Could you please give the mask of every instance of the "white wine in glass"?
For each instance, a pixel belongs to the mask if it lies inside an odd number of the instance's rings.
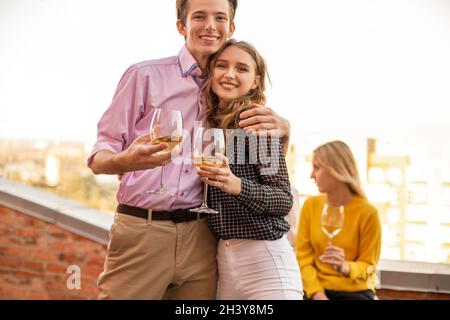
[[[344,206],[335,206],[325,203],[322,211],[321,222],[321,227],[323,232],[327,235],[330,240],[338,234],[341,230],[344,224]]]
[[[223,164],[223,160],[215,156],[198,156],[193,158],[194,167],[195,165],[198,169],[201,166],[206,166],[218,168]]]
[[[161,152],[171,152],[176,146],[182,142],[182,136],[180,135],[176,135],[174,136],[170,136],[158,137],[151,140],[151,143],[155,145],[157,145],[163,143],[167,144],[169,146],[164,150]]]
[[[192,151],[192,157],[194,165],[198,170],[202,166],[221,167],[224,162],[223,158],[225,153],[225,141],[223,131],[222,129],[212,128],[205,128],[199,127],[195,133]],[[191,212],[200,213],[216,214],[219,212],[207,206],[207,199],[208,185],[204,183],[203,198],[203,202],[201,206],[190,210]]]
[[[155,145],[163,143],[169,145],[166,149],[160,152],[161,153],[171,152],[176,146],[182,142],[182,138],[183,128],[181,111],[177,110],[167,110],[163,108],[156,108],[151,122],[150,133],[151,143]],[[160,183],[160,187],[152,191],[148,191],[148,193],[162,195],[175,196],[164,187],[163,182],[164,165],[161,166]]]

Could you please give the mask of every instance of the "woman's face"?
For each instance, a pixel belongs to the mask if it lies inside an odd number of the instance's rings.
[[[310,178],[314,180],[318,188],[320,193],[328,193],[334,191],[338,187],[339,181],[332,175],[328,169],[324,167],[313,157],[312,163],[313,167]]]
[[[230,46],[222,52],[216,61],[212,71],[212,90],[219,98],[221,102],[228,102],[242,97],[248,93],[252,89],[257,88],[259,76],[256,76],[256,65],[254,60],[247,52],[236,46]]]

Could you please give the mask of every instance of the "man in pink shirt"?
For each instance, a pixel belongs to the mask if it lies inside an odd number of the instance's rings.
[[[208,228],[205,216],[193,214],[187,210],[201,204],[203,186],[192,164],[188,161],[177,164],[170,162],[170,153],[158,153],[168,146],[150,144],[149,126],[156,107],[181,110],[183,115],[184,136],[182,144],[182,150],[190,150],[191,140],[185,137],[193,136],[194,122],[203,119],[203,108],[200,101],[201,74],[206,68],[208,57],[216,52],[234,32],[234,17],[238,0],[177,0],[178,32],[185,37],[185,44],[177,56],[138,63],[130,67],[121,78],[111,104],[98,123],[98,139],[88,159],[88,165],[95,174],[115,174],[122,175],[117,197],[119,203],[110,234],[110,239],[104,269],[98,280],[99,299],[215,299],[217,282],[216,248],[217,241]],[[270,109],[256,106],[241,115],[243,130],[276,129],[284,136],[287,146],[290,129],[288,121],[280,117]],[[161,164],[166,164],[164,174],[164,187],[176,196],[148,194],[147,190],[155,190],[159,185]]]

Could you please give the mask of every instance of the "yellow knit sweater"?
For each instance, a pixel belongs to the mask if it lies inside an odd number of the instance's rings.
[[[344,206],[344,225],[339,234],[332,239],[332,244],[345,250],[345,259],[350,263],[350,272],[347,277],[335,270],[331,265],[322,263],[318,258],[323,252],[328,243],[328,239],[321,229],[321,217],[323,205],[326,199],[324,195],[319,195],[307,199],[303,205],[296,242],[296,249],[297,259],[301,270],[304,289],[309,298],[316,292],[321,290],[352,291],[358,291],[370,289],[375,291],[374,286],[376,279],[375,268],[378,262],[381,246],[381,226],[377,210],[365,199],[355,195],[349,203]]]

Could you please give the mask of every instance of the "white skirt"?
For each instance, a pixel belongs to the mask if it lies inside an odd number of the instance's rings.
[[[267,240],[254,240],[240,239],[220,240],[218,244],[218,256],[217,254],[219,273],[219,299],[224,300],[303,300],[303,289],[300,271],[294,252],[288,241],[286,235],[281,238],[273,241]]]

